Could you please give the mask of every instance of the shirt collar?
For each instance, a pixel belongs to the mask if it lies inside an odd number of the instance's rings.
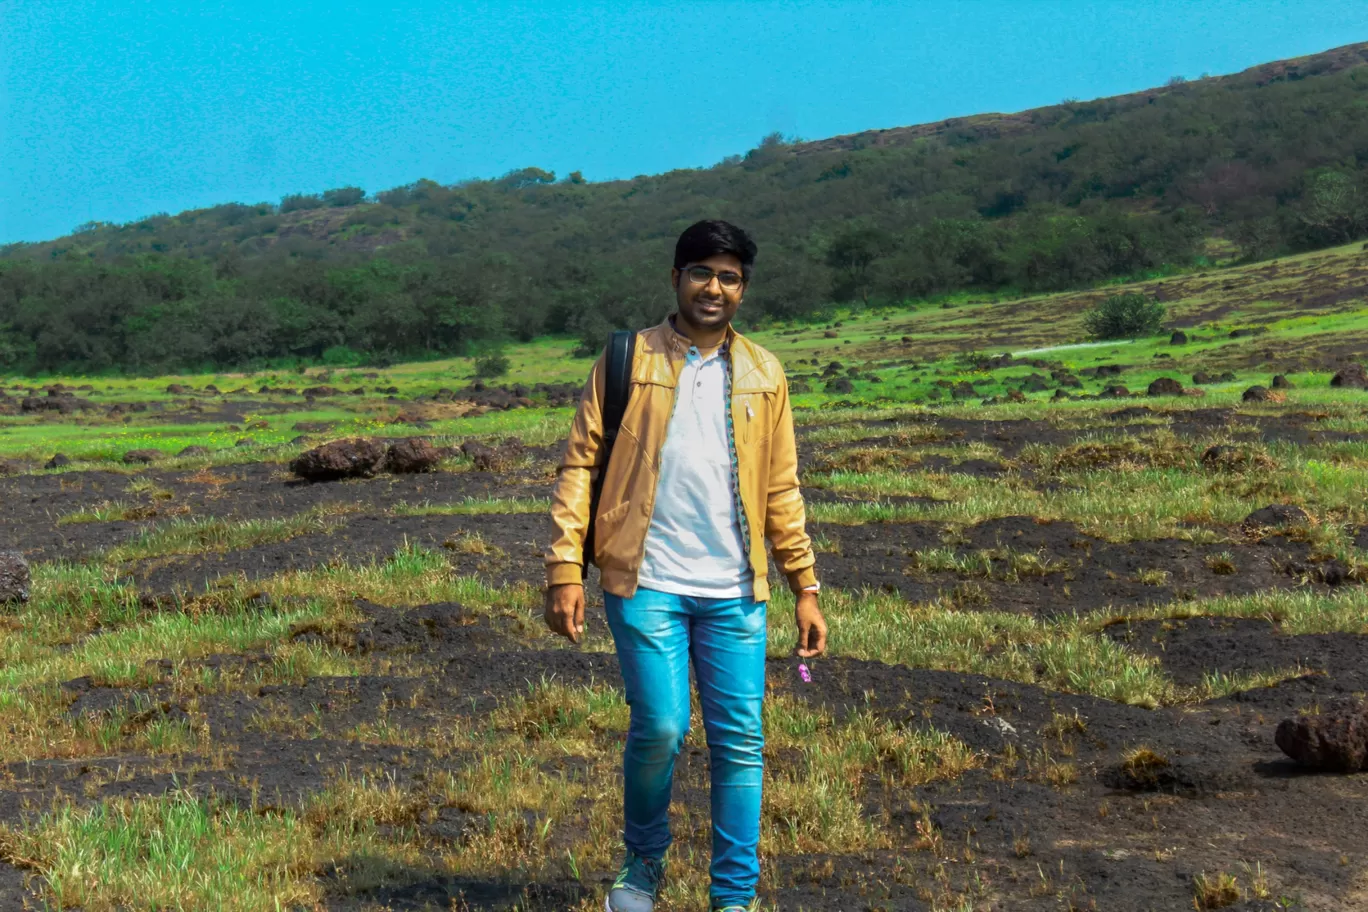
[[[687,353],[693,346],[692,340],[678,330],[676,323],[676,314],[671,313],[666,319],[671,332],[670,343],[677,353]],[[729,355],[732,342],[736,334],[733,328],[728,324],[723,342],[716,351],[717,355],[725,357]]]

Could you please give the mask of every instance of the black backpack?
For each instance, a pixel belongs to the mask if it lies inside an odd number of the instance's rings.
[[[633,331],[614,331],[610,337],[606,351],[605,378],[605,391],[602,409],[603,428],[602,455],[598,475],[592,486],[589,519],[584,542],[584,557],[586,564],[593,564],[595,520],[601,497],[603,483],[607,472],[613,449],[629,399],[634,351],[637,333]]]

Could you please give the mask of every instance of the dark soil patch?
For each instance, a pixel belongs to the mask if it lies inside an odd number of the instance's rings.
[[[821,578],[829,585],[854,589],[865,587],[898,593],[913,602],[953,597],[962,607],[1027,613],[1046,617],[1113,607],[1122,613],[1127,605],[1165,604],[1179,599],[1297,587],[1309,553],[1308,545],[1275,535],[1260,541],[1200,545],[1178,539],[1113,543],[1087,535],[1065,522],[1040,523],[1030,517],[1007,517],[978,524],[951,538],[942,524],[915,522],[851,526],[811,523],[809,532],[839,544],[840,553],[822,553],[817,557]],[[992,570],[966,573],[951,571],[917,571],[912,552],[947,547],[966,558],[987,553],[993,560]],[[1207,562],[1209,555],[1230,553],[1234,572],[1217,574]],[[1031,559],[1013,571],[1013,554]]]
[[[1188,619],[1131,621],[1106,627],[1107,635],[1137,651],[1153,654],[1180,685],[1200,685],[1204,676],[1215,670],[1227,675],[1275,672],[1301,667],[1320,680],[1310,682],[1323,691],[1368,691],[1368,636],[1345,634],[1319,634],[1285,635],[1276,625],[1263,619],[1203,617]]]

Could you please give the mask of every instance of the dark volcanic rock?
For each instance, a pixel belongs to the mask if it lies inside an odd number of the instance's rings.
[[[390,445],[385,462],[386,471],[398,474],[426,472],[434,470],[441,461],[441,453],[426,438],[406,438]]]
[[[1171,335],[1170,342],[1171,345],[1184,345],[1188,343],[1188,337],[1185,332],[1180,330],[1175,332]]]
[[[303,453],[290,462],[289,467],[294,474],[312,481],[335,480],[350,477],[371,477],[381,470],[386,456],[386,450],[380,443],[362,438],[356,438],[331,442]]]
[[[1180,382],[1171,378],[1165,377],[1160,377],[1153,381],[1148,387],[1147,392],[1149,396],[1180,396],[1183,392],[1183,388]]]
[[[1246,402],[1265,401],[1269,401],[1270,397],[1270,391],[1262,386],[1256,385],[1248,388],[1242,395],[1242,400]]]
[[[189,387],[181,384],[168,384],[166,388],[166,393],[169,395],[188,395],[194,391]]]
[[[1130,393],[1126,386],[1118,385],[1113,385],[1107,387],[1099,394],[1099,398],[1128,398]]]
[[[122,460],[125,464],[148,464],[163,459],[165,454],[162,451],[154,449],[136,449],[128,451],[123,455]]]
[[[1339,387],[1363,389],[1368,387],[1368,376],[1362,364],[1350,364],[1335,374],[1330,381],[1331,387]]]
[[[0,476],[14,475],[19,474],[23,471],[22,467],[18,464],[9,460],[0,459]]]
[[[951,390],[951,396],[955,399],[964,399],[971,398],[976,395],[976,392],[971,384],[966,381],[961,381],[953,386]]]
[[[71,464],[70,458],[61,453],[57,453],[43,465],[45,469],[54,469],[64,467]]]
[[[515,438],[511,438],[498,447],[493,447],[476,440],[469,440],[462,444],[459,451],[471,458],[475,468],[480,471],[500,472],[508,468],[523,455],[523,445]]]
[[[1342,701],[1315,715],[1301,715],[1283,720],[1276,729],[1275,738],[1276,745],[1298,763],[1309,767],[1330,771],[1352,773],[1368,768],[1368,703],[1360,701]]]
[[[328,386],[313,387],[302,389],[302,395],[315,398],[328,397],[333,397],[342,395],[342,391],[338,389]]]
[[[1204,371],[1198,371],[1193,374],[1192,381],[1195,386],[1206,385],[1216,381],[1211,375]]]
[[[1292,385],[1285,375],[1278,374],[1272,378],[1271,385],[1271,389],[1288,389],[1293,388]]]
[[[825,385],[826,392],[833,393],[842,393],[847,394],[855,392],[852,382],[848,378],[839,377],[829,381]]]
[[[1248,515],[1242,523],[1245,528],[1276,527],[1305,524],[1309,522],[1309,516],[1301,507],[1290,504],[1273,504]]]
[[[205,447],[197,445],[192,445],[184,448],[176,454],[179,457],[202,457],[210,455],[210,451]]]
[[[20,553],[12,551],[0,551],[0,605],[24,603],[28,601],[30,590],[30,573],[28,564]]]

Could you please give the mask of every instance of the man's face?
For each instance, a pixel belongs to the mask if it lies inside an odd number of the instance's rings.
[[[734,254],[718,254],[702,260],[686,264],[683,269],[672,269],[672,281],[676,289],[679,314],[686,322],[698,329],[713,329],[727,326],[735,315],[744,295],[745,283],[734,289],[724,288],[719,277],[729,273],[742,276],[742,263]],[[696,284],[689,274],[692,267],[705,267],[716,274],[704,284]]]

